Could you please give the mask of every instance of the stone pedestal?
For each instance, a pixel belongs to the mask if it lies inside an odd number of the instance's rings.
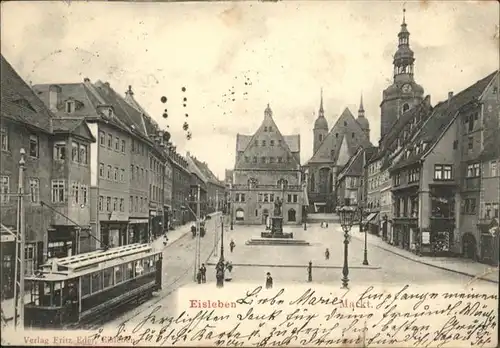
[[[271,232],[262,232],[261,235],[262,238],[276,238],[289,239],[293,239],[293,233],[284,233],[283,230],[283,217],[277,216],[272,216],[271,219],[272,226],[271,227]]]
[[[283,234],[283,217],[272,217],[271,219],[272,223],[271,228],[271,233],[274,235],[278,235]]]

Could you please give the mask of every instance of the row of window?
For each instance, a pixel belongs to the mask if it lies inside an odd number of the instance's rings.
[[[113,168],[111,165],[107,165],[107,167],[105,167],[104,163],[100,163],[99,166],[99,176],[100,178],[104,178],[117,182],[125,183],[125,169],[116,167]]]
[[[267,146],[267,144],[266,140],[263,140],[260,142],[261,146]],[[270,140],[269,143],[270,146],[275,146],[275,140]],[[259,146],[259,141],[257,140],[255,140],[254,143],[255,146]],[[282,142],[282,140],[278,140],[277,142],[278,146],[281,146]]]
[[[140,276],[155,272],[155,257],[153,256],[138,261],[109,268],[91,274],[85,275],[81,277],[81,293],[82,299],[86,297],[118,284]]]
[[[148,201],[147,197],[131,196],[129,198],[129,212],[147,212],[148,210]]]
[[[149,180],[149,174],[148,170],[132,164],[130,167],[131,175],[131,182],[147,183]]]
[[[136,141],[133,139],[132,138],[131,145],[131,151],[132,153],[139,154],[145,156],[147,153],[147,148],[145,144],[141,142],[137,141]]]
[[[260,157],[260,163],[284,163],[284,159],[280,156],[276,157],[267,157],[264,156]],[[257,156],[253,156],[255,157],[252,157],[252,163],[254,163],[254,164],[259,162],[259,158]],[[246,163],[250,163],[250,158],[249,156],[245,156],[245,161]],[[291,157],[287,157],[286,159],[286,163],[290,163],[291,161]]]
[[[66,180],[62,179],[55,179],[51,181],[51,199],[52,203],[64,203],[67,199],[67,194]],[[76,204],[87,205],[89,192],[88,185],[84,185],[77,182],[72,182],[71,191],[72,203]],[[5,204],[10,202],[10,197],[14,195],[10,191],[10,176],[0,176],[0,203]],[[29,197],[30,203],[40,203],[40,182],[38,178],[29,178]]]
[[[99,211],[104,211],[111,212],[115,211],[124,212],[125,210],[125,202],[123,198],[112,197],[106,196],[99,196],[98,207]]]
[[[118,152],[125,153],[126,151],[126,144],[125,140],[121,139],[118,137],[113,137],[113,135],[109,133],[107,134],[103,131],[99,131],[99,145],[105,147],[109,149],[113,149]]]

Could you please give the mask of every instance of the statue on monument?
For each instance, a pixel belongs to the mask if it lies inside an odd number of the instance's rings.
[[[278,196],[275,200],[274,205],[274,216],[281,216],[281,212],[282,202]]]

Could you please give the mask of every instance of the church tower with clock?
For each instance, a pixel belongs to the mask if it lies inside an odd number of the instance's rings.
[[[410,49],[409,40],[410,35],[405,20],[405,10],[403,10],[403,21],[401,25],[401,29],[398,35],[398,48],[394,56],[393,62],[394,68],[392,85],[387,88],[383,92],[383,99],[380,105],[381,111],[381,131],[380,135],[381,139],[388,133],[394,123],[401,115],[401,114],[419,103],[424,98],[424,89],[414,81],[414,61],[415,63],[414,52]]]

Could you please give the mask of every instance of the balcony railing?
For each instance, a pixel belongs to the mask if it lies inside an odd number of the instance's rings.
[[[300,185],[289,185],[282,187],[284,186],[276,185],[260,185],[262,184],[254,185],[240,184],[236,184],[232,186],[233,191],[234,190],[266,190],[291,191],[302,190],[302,186]]]

